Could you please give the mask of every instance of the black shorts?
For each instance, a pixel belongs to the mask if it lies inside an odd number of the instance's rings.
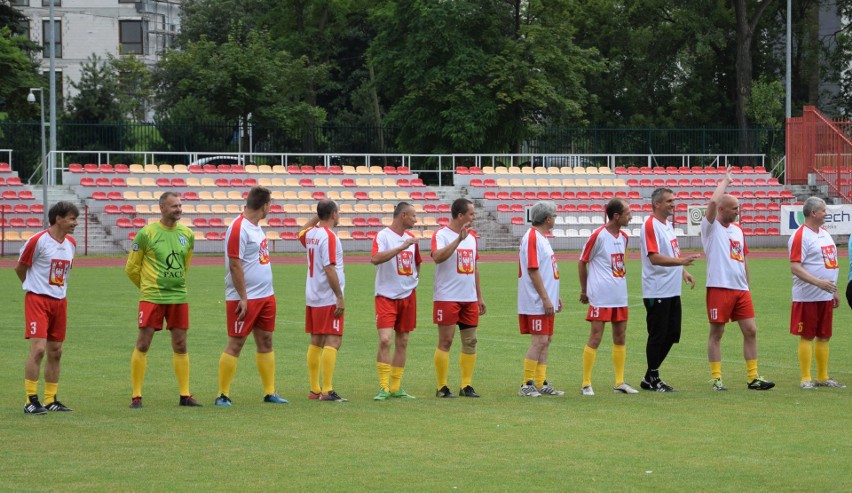
[[[851,309],[852,307],[852,280],[850,280],[847,286],[846,293],[846,299]]]
[[[682,313],[681,300],[680,296],[666,298],[644,298],[643,300],[646,310],[646,321],[648,333],[648,344],[671,344],[678,343],[681,335],[681,323]]]

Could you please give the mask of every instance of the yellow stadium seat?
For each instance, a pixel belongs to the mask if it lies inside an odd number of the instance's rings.
[[[426,216],[421,219],[421,224],[424,226],[438,226],[436,218],[431,216]]]
[[[356,169],[356,174],[363,175],[365,175],[370,174],[370,170],[368,166],[365,166],[361,165],[363,166],[358,166]]]
[[[338,238],[342,240],[351,240],[351,235],[349,231],[343,230],[337,232]]]
[[[138,173],[144,173],[145,171],[144,167],[140,164],[132,164],[129,166],[129,170],[131,174]]]
[[[156,223],[160,220],[159,219],[158,217],[151,217],[147,218],[147,223],[150,224]]]
[[[283,192],[279,190],[274,190],[272,191],[271,192],[271,199],[276,201],[280,201],[285,200],[285,196]]]
[[[542,167],[536,167],[538,168],[534,168],[534,173],[537,174],[548,174],[548,168]]]
[[[217,190],[213,192],[213,200],[218,201],[223,201],[228,199],[227,191],[223,191]]]
[[[561,174],[565,175],[566,174],[573,174],[574,172],[573,168],[569,166],[564,166],[560,168],[559,169]]]
[[[411,200],[410,195],[407,191],[401,190],[400,190],[396,192],[396,200],[401,201],[407,201]]]
[[[291,201],[299,200],[298,199],[298,195],[296,191],[292,190],[285,190],[283,193],[284,200]]]
[[[586,170],[584,167],[580,166],[573,168],[573,173],[576,174],[586,174]]]
[[[200,181],[202,187],[211,188],[215,187],[215,181],[213,178],[209,178],[205,177],[206,178],[201,178]]]
[[[350,214],[354,213],[353,205],[348,203],[343,203],[339,205],[339,209],[341,214]]]
[[[340,200],[340,193],[337,191],[331,190],[333,191],[329,191],[326,193],[326,197],[331,200],[338,201]]]
[[[275,165],[277,166],[272,166],[271,169],[274,174],[287,174],[287,171],[285,166],[279,165]]]
[[[310,204],[301,203],[296,205],[297,213],[302,214],[311,214],[315,212],[314,205]],[[307,221],[302,221],[298,223],[301,224]]]
[[[257,168],[257,173],[262,174],[272,174],[273,172],[272,166],[268,165],[258,165]]]
[[[26,241],[36,234],[34,231],[23,231],[20,233],[20,237],[22,241]]]
[[[162,164],[160,165],[159,166],[159,173],[162,174],[172,174],[174,173],[174,169],[172,165],[168,164]]]
[[[186,165],[180,164],[173,166],[173,171],[177,174],[184,174],[188,173],[188,169]]]
[[[588,166],[590,167],[586,167],[585,170],[586,174],[598,174],[598,168],[593,166]]]
[[[138,197],[137,193],[134,191],[124,191],[122,195],[123,195],[124,200],[129,201],[135,201],[139,200]]]
[[[616,187],[626,187],[627,185],[625,180],[620,178],[616,178],[615,180],[614,178],[613,185]]]
[[[563,180],[559,178],[552,178],[548,180],[548,186],[551,187],[560,187],[562,186],[562,182]]]
[[[225,227],[229,227],[234,220],[234,217],[227,217],[223,219],[223,220]]]
[[[536,187],[548,187],[549,185],[548,179],[544,178],[539,178],[535,180],[535,183]]]
[[[202,187],[200,179],[195,177],[189,177],[186,179],[187,187],[198,188]]]
[[[358,203],[359,204],[354,204],[353,208],[353,212],[357,214],[364,214],[368,213],[367,207],[366,204],[362,204]]]
[[[421,234],[424,239],[431,239],[434,235],[435,231],[434,230],[430,230],[426,229],[428,230],[423,230]]]
[[[196,213],[196,210],[194,205],[189,203],[183,203],[182,206],[182,212],[185,214],[192,214]]]
[[[285,214],[294,214],[297,212],[297,208],[295,204],[288,203],[282,205],[282,208]]]
[[[361,188],[365,188],[369,187],[369,180],[365,178],[356,178],[355,181],[356,187]]]
[[[258,226],[263,227],[267,227],[268,225],[267,220],[265,219],[260,219],[258,222]]]
[[[368,205],[368,213],[380,214],[382,212],[382,208],[381,204],[373,203],[369,204]]]
[[[419,203],[415,203],[411,205],[414,209],[416,213],[421,214],[419,213],[424,213],[424,209],[423,204]]]
[[[140,181],[140,186],[145,187],[150,187],[152,188],[157,186],[156,183],[155,179],[152,177],[142,177]]]
[[[587,187],[588,185],[587,181],[584,179],[575,179],[574,182],[576,187]]]
[[[212,204],[210,208],[211,208],[211,213],[215,214],[219,214],[221,215],[226,214],[226,209],[224,204]]]
[[[311,201],[313,200],[312,193],[309,191],[305,190],[301,190],[297,192],[297,199],[301,201]]]
[[[344,175],[352,175],[357,174],[356,168],[354,166],[350,165],[343,165],[342,167],[342,171]]]
[[[386,190],[386,191],[381,192],[381,196],[382,200],[396,200],[396,194],[394,191],[390,190]]]
[[[330,188],[338,188],[342,187],[341,179],[337,178],[329,178],[327,181],[327,186]]]
[[[285,182],[285,186],[289,188],[300,188],[299,179],[295,178],[286,178]]]
[[[600,180],[595,178],[590,178],[587,183],[589,187],[600,187],[601,185]]]
[[[575,185],[575,183],[573,179],[572,179],[567,178],[562,180],[562,186],[565,187],[574,187]]]
[[[383,217],[381,220],[381,224],[386,227],[390,227],[393,221],[392,217]]]
[[[144,171],[145,173],[154,174],[158,174],[159,172],[159,167],[155,164],[146,164],[144,167]]]
[[[419,230],[410,230],[409,232],[411,233],[413,237],[417,239],[421,239],[422,237],[422,232]]]
[[[272,187],[272,179],[270,178],[262,177],[258,179],[258,184],[259,186],[268,187],[266,188]]]
[[[340,217],[338,225],[340,227],[353,227],[353,222],[351,218],[347,217],[343,216],[345,217]]]
[[[382,167],[380,166],[370,166],[369,168],[370,174],[378,175],[382,175],[385,174]]]
[[[381,200],[382,198],[381,192],[373,190],[368,192],[368,196],[370,200]]]
[[[369,186],[373,188],[382,188],[384,187],[382,178],[370,178],[369,181]]]
[[[226,213],[231,214],[240,214],[242,211],[242,206],[235,204],[227,204],[226,207]]]
[[[138,193],[138,199],[142,201],[151,201],[155,200],[154,194],[152,192],[148,191],[141,191],[139,192]]]
[[[382,183],[384,187],[388,187],[395,188],[398,186],[396,179],[392,178],[384,178]]]
[[[534,171],[532,167],[530,166],[521,166],[520,169],[521,174],[534,174]]]
[[[211,212],[210,205],[206,204],[198,204],[196,207],[196,213],[201,214],[210,214]]]
[[[483,174],[494,174],[495,172],[495,168],[492,166],[485,166],[487,167],[483,167],[482,170]]]
[[[355,200],[354,193],[351,191],[345,190],[340,192],[340,199],[343,200],[348,201]]]
[[[250,164],[246,164],[244,168],[245,168],[245,172],[248,174],[256,174],[258,173],[258,169],[257,165]]]
[[[326,179],[318,177],[313,180],[315,188],[321,188],[323,189],[328,188],[328,184]]]
[[[381,212],[387,214],[391,214],[393,213],[395,209],[395,205],[391,203],[384,203],[381,208]]]
[[[536,185],[536,180],[532,178],[526,178],[522,180],[523,187],[528,188],[534,188],[538,185]]]
[[[496,167],[495,168],[495,174],[508,174],[509,172],[507,167],[503,166],[498,166]]]
[[[283,188],[285,187],[285,181],[283,178],[279,177],[275,177],[271,179],[271,185],[272,187]]]
[[[496,180],[497,187],[501,188],[505,188],[510,187],[510,183],[508,179],[502,178]]]
[[[140,178],[131,176],[126,179],[126,183],[128,187],[137,187],[141,186],[141,182]]]
[[[205,241],[206,239],[204,233],[200,231],[194,231],[195,242],[196,241]]]
[[[509,180],[509,186],[514,188],[518,188],[523,187],[523,180],[519,178],[513,178]]]
[[[267,241],[276,241],[280,239],[281,239],[279,234],[273,231],[266,231],[265,233]]]
[[[513,166],[508,168],[508,174],[521,174],[521,171],[519,167]]]
[[[603,167],[598,168],[598,173],[601,174],[613,174],[612,170],[607,166],[603,166]]]
[[[600,186],[605,187],[613,187],[614,185],[614,183],[612,179],[601,179],[600,182]]]
[[[202,191],[198,193],[199,200],[204,201],[211,201],[213,200],[213,196],[212,192],[208,191]]]

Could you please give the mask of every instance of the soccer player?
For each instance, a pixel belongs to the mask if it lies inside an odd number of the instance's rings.
[[[138,309],[138,336],[131,360],[131,370],[132,396],[130,408],[137,409],[142,407],[142,390],[147,364],[147,354],[155,332],[162,330],[164,319],[170,332],[173,352],[173,369],[178,381],[180,406],[195,407],[202,406],[191,395],[189,386],[190,364],[187,348],[187,331],[189,327],[189,310],[187,296],[186,276],[193,253],[194,243],[194,234],[189,228],[178,222],[182,215],[181,198],[175,192],[165,192],[159,197],[160,220],[143,227],[134,238],[125,268],[128,277],[140,291],[140,299]]]
[[[220,358],[218,366],[219,386],[218,396],[215,400],[216,406],[231,406],[230,387],[236,373],[239,356],[249,334],[253,334],[256,345],[256,363],[265,395],[262,402],[285,405],[288,401],[277,394],[275,386],[275,359],[272,343],[277,307],[273,288],[271,263],[266,236],[258,222],[267,216],[271,206],[271,193],[268,188],[257,186],[249,191],[243,213],[233,221],[226,232],[225,241],[226,270],[225,283],[226,313],[228,337],[227,345]]]
[[[339,223],[339,212],[337,204],[333,200],[325,199],[317,203],[317,215],[310,220],[299,234],[300,243],[306,248],[307,262],[305,326],[305,332],[310,334],[310,342],[307,353],[307,364],[310,389],[308,398],[327,401],[348,402],[333,389],[333,378],[337,353],[341,345],[344,328],[344,291],[345,281],[342,242],[332,230]],[[322,370],[322,386],[320,382],[320,370]]]
[[[710,329],[708,341],[708,356],[711,374],[711,387],[718,391],[728,390],[721,377],[721,341],[727,321],[737,321],[743,335],[743,352],[746,363],[748,390],[769,390],[776,384],[759,376],[757,357],[757,328],[754,317],[754,310],[749,289],[749,281],[746,257],[749,253],[742,230],[735,221],[739,212],[739,204],[737,198],[725,193],[727,187],[732,181],[732,171],[729,165],[710,200],[700,226],[702,243],[707,261],[706,300]]]
[[[30,350],[25,365],[25,399],[24,413],[37,415],[52,411],[72,411],[56,398],[61,366],[62,346],[66,336],[67,302],[66,296],[68,275],[72,266],[76,243],[71,235],[77,225],[79,210],[72,202],[59,201],[48,210],[49,227],[28,239],[21,250],[15,270],[26,292],[24,304],[25,318],[25,337],[30,343]],[[45,403],[43,407],[38,398],[37,391],[41,365],[45,355],[44,380]]]
[[[839,306],[839,296],[836,285],[839,272],[838,250],[830,234],[821,226],[825,223],[826,209],[825,201],[817,197],[810,197],[804,202],[803,211],[805,221],[788,240],[789,259],[793,276],[790,333],[799,337],[798,352],[801,374],[800,388],[813,389],[820,387],[844,388],[844,385],[828,376],[829,343],[832,333],[833,309]],[[817,380],[813,381],[811,375],[812,348],[816,358]]]
[[[391,225],[380,231],[373,241],[371,263],[376,266],[375,289],[375,300],[376,322],[379,338],[377,361],[380,388],[374,399],[381,401],[390,398],[415,398],[400,387],[406,360],[409,335],[416,327],[416,289],[419,279],[419,267],[422,261],[417,240],[408,230],[417,223],[416,212],[411,204],[401,201],[395,208]],[[394,350],[392,358],[390,351],[392,333],[394,333]]]
[[[476,359],[476,332],[480,315],[484,315],[486,308],[480,288],[478,264],[478,244],[475,231],[470,228],[475,218],[475,206],[470,200],[459,198],[454,201],[451,207],[451,221],[447,226],[440,229],[432,236],[431,255],[435,263],[433,297],[433,321],[438,327],[438,342],[434,357],[437,385],[436,397],[445,398],[457,397],[448,388],[449,353],[455,334],[455,326],[458,325],[462,344],[460,356],[461,384],[459,396],[480,398],[471,385]]]
[[[581,387],[581,395],[594,396],[591,378],[597,350],[601,341],[606,322],[611,322],[613,343],[612,357],[615,376],[614,391],[627,394],[635,394],[639,392],[624,381],[624,371],[626,356],[626,328],[628,316],[628,296],[625,264],[628,238],[621,228],[629,224],[631,217],[630,206],[626,201],[616,198],[610,200],[606,207],[607,223],[595,230],[585,244],[578,265],[579,278],[581,290],[579,300],[582,304],[589,304],[586,319],[591,325],[589,339],[583,351],[583,379]]]
[[[535,203],[529,212],[533,226],[523,235],[519,249],[518,302],[519,325],[521,334],[530,334],[531,341],[524,360],[523,381],[517,394],[522,397],[563,396],[564,391],[554,389],[546,380],[547,356],[553,333],[555,313],[561,312],[560,284],[558,267],[556,257],[546,237],[555,224],[556,206],[553,202],[545,201]]]
[[[851,233],[847,244],[848,250],[848,255],[850,259],[850,266],[849,275],[846,292],[846,297],[848,305],[852,308],[852,235]]]
[[[681,303],[682,280],[694,289],[695,283],[693,276],[684,268],[693,264],[701,255],[696,254],[682,255],[672,223],[669,219],[674,214],[675,202],[673,190],[666,188],[657,188],[651,194],[652,215],[647,218],[640,231],[640,246],[641,256],[643,301],[646,311],[646,323],[648,335],[646,346],[647,369],[644,377],[640,384],[641,389],[660,392],[675,392],[676,390],[662,380],[659,373],[661,366],[674,344],[678,343],[681,335],[682,310]]]

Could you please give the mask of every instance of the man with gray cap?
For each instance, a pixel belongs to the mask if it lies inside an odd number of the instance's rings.
[[[543,395],[564,396],[564,391],[555,390],[546,380],[547,357],[554,326],[554,315],[562,309],[560,290],[559,272],[555,255],[546,237],[555,224],[556,206],[553,202],[538,202],[528,211],[533,226],[522,237],[519,254],[518,303],[519,324],[521,334],[531,334],[531,342],[524,361],[524,379],[517,395],[524,397],[539,397]]]

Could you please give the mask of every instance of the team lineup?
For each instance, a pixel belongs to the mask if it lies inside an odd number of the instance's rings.
[[[137,339],[130,358],[131,408],[142,408],[147,355],[155,334],[165,328],[170,333],[180,406],[202,407],[190,391],[189,310],[186,281],[194,250],[194,232],[179,222],[182,214],[180,195],[167,191],[159,197],[160,220],[143,227],[134,237],[124,271],[139,291]],[[274,340],[276,303],[269,249],[261,222],[270,213],[271,190],[256,186],[248,192],[244,212],[229,225],[224,240],[227,337],[218,365],[218,387],[213,404],[232,407],[231,387],[244,343],[251,334],[256,346],[255,360],[263,391],[262,403],[287,404],[276,390]],[[58,202],[49,209],[49,227],[28,240],[22,248],[15,269],[24,290],[25,337],[30,344],[25,366],[25,414],[72,411],[57,399],[63,342],[66,335],[66,292],[76,246],[73,236],[80,210],[71,202]],[[451,204],[450,222],[432,235],[430,257],[435,261],[432,318],[438,332],[434,360],[436,398],[480,398],[473,386],[479,319],[487,312],[480,285],[478,237],[472,227],[477,215],[472,201],[460,197]],[[714,191],[701,222],[701,241],[707,265],[706,310],[709,331],[707,351],[710,390],[727,391],[722,375],[721,342],[727,323],[736,322],[742,334],[746,389],[767,391],[776,385],[758,372],[757,325],[749,287],[746,238],[736,221],[740,210],[737,198],[725,192],[733,179],[729,167]],[[797,340],[801,390],[846,387],[831,377],[828,369],[833,310],[839,307],[839,255],[833,239],[823,227],[827,204],[814,196],[803,203],[804,222],[787,241],[792,286],[790,332]],[[418,240],[408,231],[418,223],[414,206],[402,201],[395,207],[391,221],[373,240],[370,261],[375,267],[374,309],[378,339],[376,362],[378,389],[373,400],[414,399],[402,386],[410,333],[416,328],[418,283],[422,258]],[[588,305],[589,338],[582,352],[582,379],[578,391],[584,396],[595,396],[592,379],[596,356],[608,322],[612,335],[613,393],[639,394],[625,379],[628,290],[625,264],[629,238],[623,230],[631,221],[630,203],[617,197],[605,205],[606,223],[594,230],[583,247],[578,265],[579,303]],[[346,308],[343,245],[334,230],[341,216],[336,202],[327,199],[317,202],[316,215],[302,227],[298,237],[306,255],[305,332],[310,336],[306,356],[308,399],[346,403],[333,384],[337,355],[342,346]],[[664,361],[681,336],[681,292],[684,284],[694,290],[695,280],[688,270],[701,255],[681,252],[672,222],[676,196],[670,188],[657,188],[651,196],[652,212],[640,229],[641,279],[647,335],[645,350],[647,366],[638,388],[656,392],[677,392],[660,377]],[[529,208],[530,229],[521,237],[518,255],[517,315],[520,333],[531,336],[523,361],[519,397],[565,396],[547,378],[548,354],[563,301],[560,297],[560,268],[548,237],[556,222],[557,205],[543,200]],[[450,350],[458,330],[460,344],[458,387],[450,386]],[[38,387],[43,359],[44,400],[39,400]],[[852,308],[852,281],[845,294]],[[810,371],[813,359],[817,365],[815,378]]]

